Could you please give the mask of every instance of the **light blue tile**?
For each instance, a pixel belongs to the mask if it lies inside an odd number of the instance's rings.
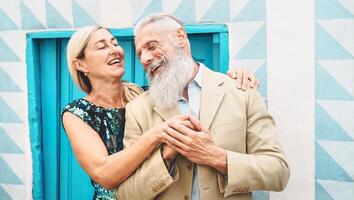
[[[96,25],[98,23],[89,15],[86,10],[81,7],[75,0],[72,1],[73,12],[73,16],[74,26],[77,27],[92,25]],[[99,10],[98,8],[97,11]]]
[[[0,92],[21,92],[21,90],[17,85],[7,74],[0,66]]]
[[[22,185],[23,183],[18,177],[7,164],[0,156],[0,183],[11,184]]]
[[[333,191],[333,185],[337,185],[335,184],[338,183],[338,189],[340,185],[341,186],[345,188],[351,184],[353,189],[354,187],[354,175],[354,169],[353,160],[354,150],[354,146],[352,141],[323,141],[317,140],[317,142],[331,157],[350,177],[350,180],[332,180],[328,181],[324,180],[319,181],[319,182],[334,198],[333,194],[337,192],[329,191],[329,187]]]
[[[0,126],[0,153],[23,153],[19,147],[16,144],[7,134],[4,129],[3,130]]]
[[[316,179],[315,188],[315,200],[334,200],[330,195],[321,185],[321,183],[320,185]]]
[[[315,175],[316,179],[330,180],[347,181],[353,181],[353,180],[348,174],[331,156],[316,142],[315,149],[315,160],[316,158],[315,165]]]
[[[337,122],[333,120],[331,116],[317,103],[316,102],[315,113],[315,134],[316,140],[324,140],[345,141],[353,141],[353,140],[343,129]]]
[[[12,200],[12,199],[2,187],[0,185],[0,199],[3,200]]]
[[[162,0],[152,0],[150,4],[145,8],[143,12],[136,20],[136,22],[143,18],[144,17],[152,13],[159,12],[163,11],[162,10]],[[134,8],[134,2],[133,4],[133,10]]]
[[[174,16],[180,20],[184,23],[192,23],[196,21],[196,16],[195,11],[196,13],[195,4],[195,0],[183,0],[176,10],[173,15]]]
[[[318,183],[330,194],[333,199],[338,200],[353,200],[354,196],[354,182],[342,181],[333,181],[321,180],[317,180]]]
[[[316,59],[353,59],[353,56],[342,46],[331,36],[317,23],[316,22],[315,31],[315,37],[316,55]]]
[[[9,123],[20,123],[22,122],[15,112],[10,108],[8,104],[4,101],[2,97],[0,97],[0,107],[1,113],[0,118],[0,122]]]
[[[71,27],[70,23],[66,21],[66,19],[58,12],[56,8],[51,5],[47,0],[46,3],[46,8],[47,24],[48,28],[67,28]]]
[[[324,68],[317,63],[316,62],[315,75],[315,96],[316,100],[353,100],[353,96],[348,92],[328,73],[323,69]]]
[[[0,10],[0,17],[1,21],[0,26],[0,30],[15,30],[19,29],[18,27],[6,13],[1,9]]]
[[[256,191],[252,193],[253,199],[256,200],[269,200],[269,192],[263,191]]]
[[[259,89],[259,91],[263,97],[267,97],[267,66],[265,62],[261,67],[259,67],[257,71],[256,70],[255,75],[260,82],[261,83]]]
[[[263,27],[259,29],[255,35],[246,43],[234,58],[235,60],[240,59],[266,59],[266,25],[263,25]]]
[[[19,57],[15,54],[13,50],[8,46],[4,40],[0,37],[0,53],[1,51],[0,61],[6,61],[4,62],[11,61],[20,61]]]
[[[348,18],[353,18],[354,16],[344,7],[336,0],[316,0],[315,3],[315,11],[316,19],[329,19]]]
[[[233,21],[256,21],[265,20],[266,18],[266,11],[265,0],[250,0],[249,2],[234,19]]]
[[[43,24],[36,18],[28,7],[21,1],[20,5],[21,15],[21,19],[22,29],[43,29],[45,28]]]
[[[230,20],[230,4],[229,0],[215,0],[208,10],[203,16],[200,21],[207,22],[229,22]]]

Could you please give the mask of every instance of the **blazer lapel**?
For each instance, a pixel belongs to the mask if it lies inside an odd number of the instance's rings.
[[[201,101],[200,110],[200,118],[201,122],[206,129],[209,129],[210,126],[220,105],[225,93],[224,88],[220,86],[224,83],[222,78],[207,68],[203,66],[202,79]]]
[[[165,121],[176,115],[179,115],[181,113],[179,108],[178,105],[176,105],[168,109],[159,109],[159,108],[154,106],[154,108],[153,108],[157,114],[159,114],[164,121]]]

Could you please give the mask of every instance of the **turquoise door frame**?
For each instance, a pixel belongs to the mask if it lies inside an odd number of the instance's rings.
[[[65,168],[71,164],[59,159],[61,154],[67,153],[62,151],[61,147],[69,145],[61,127],[60,110],[67,103],[61,99],[71,99],[76,97],[67,97],[68,93],[60,93],[62,87],[66,87],[73,91],[78,89],[65,84],[70,81],[68,76],[59,76],[67,69],[59,66],[66,66],[66,61],[65,56],[62,52],[48,51],[48,49],[65,49],[68,40],[74,31],[50,31],[48,32],[33,32],[27,34],[26,60],[27,64],[28,96],[28,105],[30,136],[33,165],[33,199],[58,199],[60,187],[65,181],[59,181],[61,173],[70,173],[70,170]],[[191,43],[195,42],[202,47],[193,51],[193,44],[191,44],[194,58],[205,63],[209,66],[213,66],[213,70],[225,73],[228,68],[229,56],[228,43],[228,31],[226,25],[189,25],[185,26]],[[113,35],[117,37],[124,48],[126,54],[135,56],[134,46],[131,40],[133,36],[133,29],[112,29]],[[141,85],[147,85],[143,70],[136,70],[126,67],[125,80],[135,82]],[[209,35],[212,45],[210,50],[210,45],[204,47],[199,40],[202,40]],[[132,58],[128,58],[128,62],[136,62],[129,64],[136,66],[140,65],[136,59]],[[49,137],[48,130],[59,134],[53,134],[55,138]],[[203,55],[203,59],[199,59],[198,53]],[[46,194],[44,194],[44,188],[46,188]],[[45,61],[40,58],[46,57]],[[52,186],[48,189],[47,184]],[[60,38],[60,42],[56,41]],[[78,90],[75,94],[79,94]]]

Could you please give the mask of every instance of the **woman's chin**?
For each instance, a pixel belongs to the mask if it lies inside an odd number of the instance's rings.
[[[125,72],[124,68],[118,68],[113,70],[109,73],[113,76],[116,77],[122,77],[125,73]]]

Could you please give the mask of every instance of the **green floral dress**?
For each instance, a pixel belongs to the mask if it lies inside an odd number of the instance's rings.
[[[110,155],[119,151],[123,149],[124,123],[125,125],[125,108],[114,108],[110,109],[95,105],[91,102],[84,99],[78,99],[70,103],[63,109],[62,114],[65,112],[69,112],[72,113],[81,119],[97,132],[104,143],[106,147],[108,154]],[[91,178],[91,182],[94,188],[94,193],[93,200],[116,200],[115,190],[110,190],[106,189],[102,186],[95,182]]]

